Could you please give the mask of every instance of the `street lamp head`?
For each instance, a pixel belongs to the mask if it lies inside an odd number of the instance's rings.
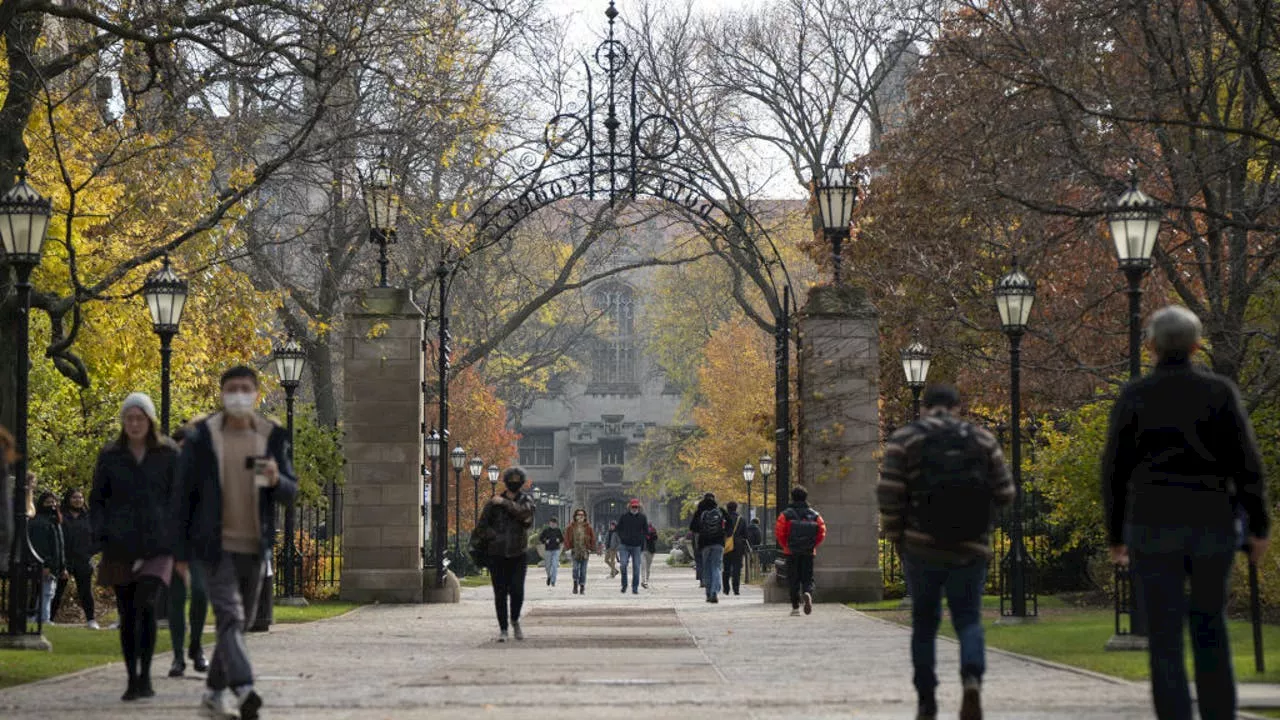
[[[488,478],[491,483],[496,485],[499,479],[501,470],[498,465],[494,464],[488,467],[487,472]]]
[[[773,474],[774,466],[774,460],[767,452],[761,455],[759,462],[759,470],[762,475],[767,478]]]
[[[484,464],[482,459],[478,456],[472,458],[469,464],[469,473],[474,480],[478,480],[478,479],[484,470]]]
[[[441,437],[434,427],[431,431],[425,438],[424,443],[428,457],[434,460],[439,457],[441,450]]]
[[[901,360],[908,388],[919,389],[925,386],[932,356],[930,351],[920,342],[914,342],[900,352]]]
[[[143,285],[143,294],[151,316],[154,331],[158,334],[177,334],[188,294],[188,283],[177,275],[166,254],[161,268],[148,276]]]
[[[1130,177],[1130,186],[1107,211],[1107,219],[1121,269],[1147,270],[1150,266],[1164,210],[1159,203],[1141,191],[1137,186],[1136,173]]]
[[[744,480],[749,486],[753,481],[756,473],[756,469],[750,461],[744,464],[742,471]]]
[[[466,450],[460,445],[456,445],[451,454],[451,464],[455,471],[460,471],[467,465]]]
[[[385,148],[379,151],[379,158],[371,173],[364,189],[366,209],[372,238],[373,242],[393,242],[396,223],[400,207],[400,199],[394,188],[394,177],[387,159]]]
[[[20,267],[33,268],[39,264],[52,210],[50,200],[40,195],[26,180],[26,171],[24,166],[19,169],[17,183],[0,198],[0,235],[5,255],[9,262]]]
[[[1034,301],[1035,293],[1035,284],[1019,269],[1015,260],[1014,270],[998,280],[995,286],[994,292],[1004,332],[1011,335],[1019,335],[1025,331]]]
[[[274,364],[282,386],[289,390],[296,389],[299,385],[306,361],[306,354],[302,347],[291,335],[283,345],[276,347],[273,352]]]
[[[857,182],[844,165],[834,162],[826,168],[822,180],[815,183],[815,193],[824,227],[828,232],[839,233],[847,233],[858,194]]]

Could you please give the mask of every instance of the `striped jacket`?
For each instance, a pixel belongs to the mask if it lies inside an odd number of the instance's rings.
[[[943,409],[933,409],[919,420],[900,429],[891,435],[885,446],[877,490],[880,509],[881,536],[900,544],[900,550],[942,561],[964,561],[992,555],[989,532],[977,541],[947,546],[939,545],[932,536],[914,527],[909,515],[910,494],[920,475],[920,446],[932,431],[950,424],[963,422]],[[966,423],[973,429],[980,445],[986,450],[989,464],[989,480],[993,503],[997,506],[1008,505],[1013,501],[1016,491],[999,443],[991,433],[982,427]]]

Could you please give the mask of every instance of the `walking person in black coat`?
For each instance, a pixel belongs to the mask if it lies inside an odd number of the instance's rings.
[[[527,532],[532,525],[535,507],[532,498],[523,491],[527,481],[526,473],[518,468],[510,468],[503,473],[504,492],[492,497],[486,504],[472,536],[471,549],[473,553],[482,557],[490,573],[498,622],[500,630],[498,642],[507,642],[509,626],[518,642],[524,639],[520,623],[528,563],[526,553],[528,545]]]
[[[748,553],[747,523],[738,511],[738,503],[731,501],[726,504],[726,535],[722,584],[723,593],[727,596],[732,589],[732,595],[739,596],[744,557]]]
[[[61,510],[67,574],[75,582],[77,598],[84,612],[88,629],[96,630],[101,628],[96,620],[92,583],[93,568],[91,558],[97,551],[94,545],[92,525],[85,496],[79,488],[73,488],[64,492]],[[51,615],[57,617],[69,580],[66,576],[58,581],[53,601]]]
[[[52,625],[53,609],[53,602],[58,581],[66,579],[65,543],[57,497],[53,492],[45,491],[40,494],[36,504],[36,514],[28,526],[28,535],[31,546],[42,567],[38,610],[40,623]]]
[[[144,393],[133,393],[125,399],[121,412],[122,429],[118,438],[103,448],[97,459],[90,501],[95,544],[103,550],[97,582],[115,590],[120,620],[120,637],[128,681],[123,702],[154,696],[150,672],[157,635],[156,608],[160,588],[168,584],[174,565],[174,519],[178,488],[176,445],[159,434],[154,402]]]

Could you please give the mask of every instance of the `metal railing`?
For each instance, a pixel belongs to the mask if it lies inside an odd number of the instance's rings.
[[[289,591],[284,585],[285,574],[283,569],[287,561],[291,560],[299,589],[303,597],[313,599],[335,597],[340,589],[343,557],[341,539],[344,490],[336,484],[328,487],[324,493],[314,501],[301,501],[296,504],[296,533],[293,559],[286,558],[288,547],[283,537],[284,507],[277,507],[276,525],[281,535],[274,548],[274,591],[277,597],[283,596]]]

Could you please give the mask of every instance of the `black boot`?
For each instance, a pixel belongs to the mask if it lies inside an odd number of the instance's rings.
[[[144,675],[139,677],[137,685],[137,697],[142,698],[150,698],[156,696],[152,685],[151,680],[149,675]]]
[[[172,678],[181,677],[185,674],[185,663],[181,657],[175,657],[171,665],[168,676]]]
[[[938,709],[935,695],[931,692],[927,694],[918,692],[918,708],[916,720],[936,720],[938,716]]]
[[[127,688],[125,692],[121,697],[121,700],[127,702],[136,700],[139,696],[138,691],[138,681],[136,676],[130,675],[128,678]]]
[[[189,651],[189,658],[192,660],[194,669],[198,672],[207,672],[209,667],[207,660],[200,645],[192,645]]]

